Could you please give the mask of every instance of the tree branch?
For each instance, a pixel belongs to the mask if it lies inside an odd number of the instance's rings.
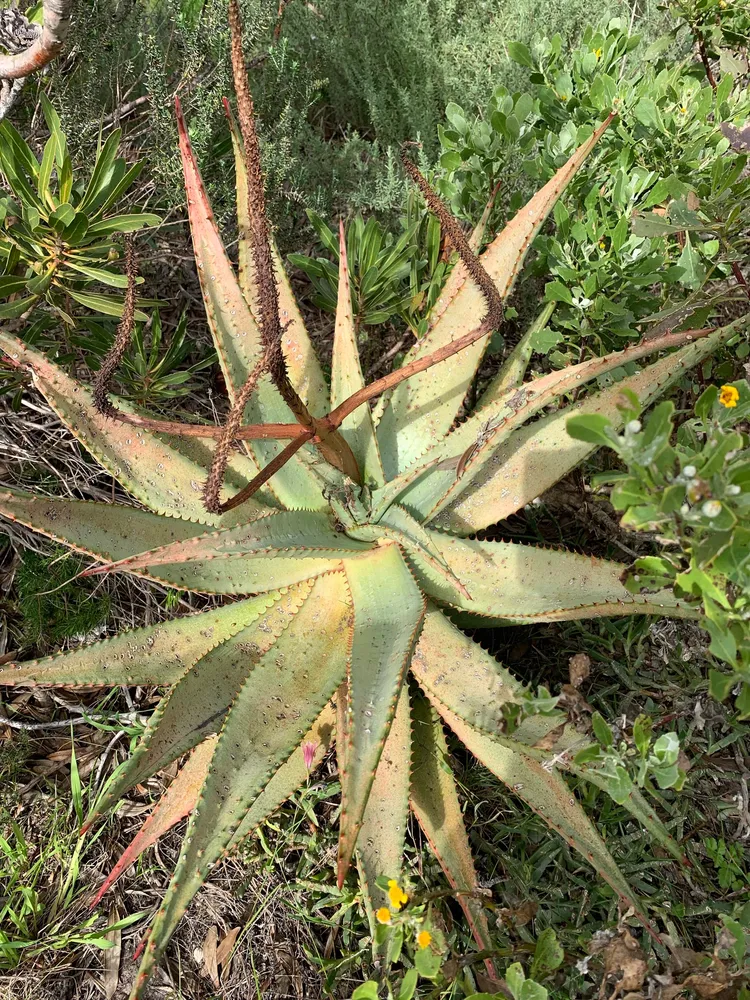
[[[0,55],[0,78],[16,80],[42,68],[50,62],[59,54],[68,33],[72,4],[72,0],[43,0],[43,25],[41,34],[28,49],[20,53],[9,55]]]

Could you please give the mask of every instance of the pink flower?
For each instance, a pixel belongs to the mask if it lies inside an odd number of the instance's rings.
[[[317,742],[309,741],[305,741],[302,745],[302,750],[304,762],[308,772],[312,767],[316,751],[319,745]]]

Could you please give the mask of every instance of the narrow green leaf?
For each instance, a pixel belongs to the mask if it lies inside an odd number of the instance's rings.
[[[406,828],[408,819],[412,745],[410,703],[408,685],[404,684],[401,689],[393,721],[378,764],[357,841],[357,859],[360,876],[365,892],[365,902],[373,938],[373,947],[376,952],[375,933],[377,925],[374,915],[378,908],[388,905],[387,893],[375,883],[378,878],[395,879],[401,887]]]
[[[280,595],[264,595],[260,597],[235,602],[224,607],[210,609],[202,613],[120,633],[116,636],[76,649],[35,660],[9,665],[0,669],[0,684],[23,684],[63,686],[166,686],[176,683],[189,667],[215,647],[251,624],[278,599]]]

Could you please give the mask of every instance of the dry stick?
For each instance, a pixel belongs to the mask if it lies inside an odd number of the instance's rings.
[[[125,263],[128,282],[124,303],[122,318],[118,326],[113,343],[102,364],[95,380],[93,388],[93,400],[95,408],[104,415],[114,417],[118,415],[118,411],[110,401],[108,394],[111,381],[131,340],[135,318],[135,311],[137,267],[133,236],[129,234],[125,238]]]
[[[43,21],[42,32],[35,42],[25,51],[11,55],[0,55],[0,78],[14,80],[26,77],[31,73],[42,68],[54,59],[60,52],[68,32],[72,5],[72,0],[43,0]]]
[[[161,420],[143,417],[137,414],[130,414],[116,409],[112,415],[120,422],[139,427],[152,432],[178,436],[214,439],[220,439],[224,431],[224,427],[205,424],[186,424],[176,421]],[[235,433],[235,440],[285,440],[294,438],[308,430],[300,424],[269,423],[267,424],[254,424],[240,426]]]
[[[295,453],[306,443],[313,440],[315,431],[311,430],[306,430],[288,444],[255,478],[236,494],[220,506],[219,513],[225,513],[237,507],[247,500],[288,462]]]
[[[261,358],[251,372],[236,398],[216,447],[211,466],[203,491],[203,503],[208,512],[216,514],[221,512],[220,492],[230,455],[231,446],[237,435],[246,406],[260,379],[267,369],[271,350],[267,347]]]

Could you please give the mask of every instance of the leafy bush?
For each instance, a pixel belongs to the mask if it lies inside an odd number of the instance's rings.
[[[675,407],[670,401],[660,404],[642,427],[637,402],[625,392],[622,405],[623,433],[618,433],[610,418],[591,414],[571,417],[566,426],[574,438],[615,449],[628,471],[608,479],[614,482],[611,499],[616,509],[624,511],[622,524],[636,530],[656,532],[663,554],[638,558],[625,577],[625,584],[632,593],[645,593],[671,586],[675,594],[703,608],[702,622],[711,637],[710,652],[733,669],[727,674],[713,669],[710,680],[712,694],[722,700],[738,685],[737,707],[741,718],[750,718],[750,449],[744,423],[750,415],[750,389],[745,381],[707,388],[695,405],[695,417],[681,422],[674,437]]]
[[[142,163],[128,168],[124,159],[116,157],[121,134],[117,129],[98,151],[88,184],[75,176],[65,137],[57,114],[48,100],[42,95],[43,109],[50,133],[40,162],[9,121],[0,122],[0,166],[11,191],[0,199],[0,258],[4,267],[0,282],[0,297],[13,299],[0,307],[0,318],[14,318],[22,316],[43,300],[51,307],[55,316],[71,327],[74,323],[69,304],[71,300],[99,313],[121,316],[124,299],[88,290],[93,283],[123,289],[128,279],[111,265],[120,255],[111,237],[160,223],[159,217],[149,213],[111,214],[111,210],[138,177]]]
[[[632,60],[643,43],[615,19],[606,30],[587,28],[579,46],[569,51],[558,34],[528,47],[517,42],[508,48],[511,56],[529,71],[530,93],[511,94],[499,87],[482,117],[473,118],[456,105],[448,106],[448,125],[441,130],[440,189],[462,216],[477,221],[497,180],[502,176],[507,200],[493,211],[494,224],[517,209],[528,188],[528,178],[546,180],[575,146],[584,141],[601,115],[614,108],[618,116],[602,142],[593,169],[573,182],[555,210],[556,232],[536,237],[538,254],[532,273],[546,278],[545,299],[557,304],[545,338],[553,363],[561,366],[577,356],[579,344],[597,353],[639,334],[638,325],[686,300],[699,304],[698,294],[715,295],[749,245],[742,210],[750,191],[745,152],[733,147],[717,122],[743,126],[750,114],[750,96],[736,75],[724,73],[715,90],[695,77],[693,64],[664,55],[666,38],[651,45],[636,68]]]

